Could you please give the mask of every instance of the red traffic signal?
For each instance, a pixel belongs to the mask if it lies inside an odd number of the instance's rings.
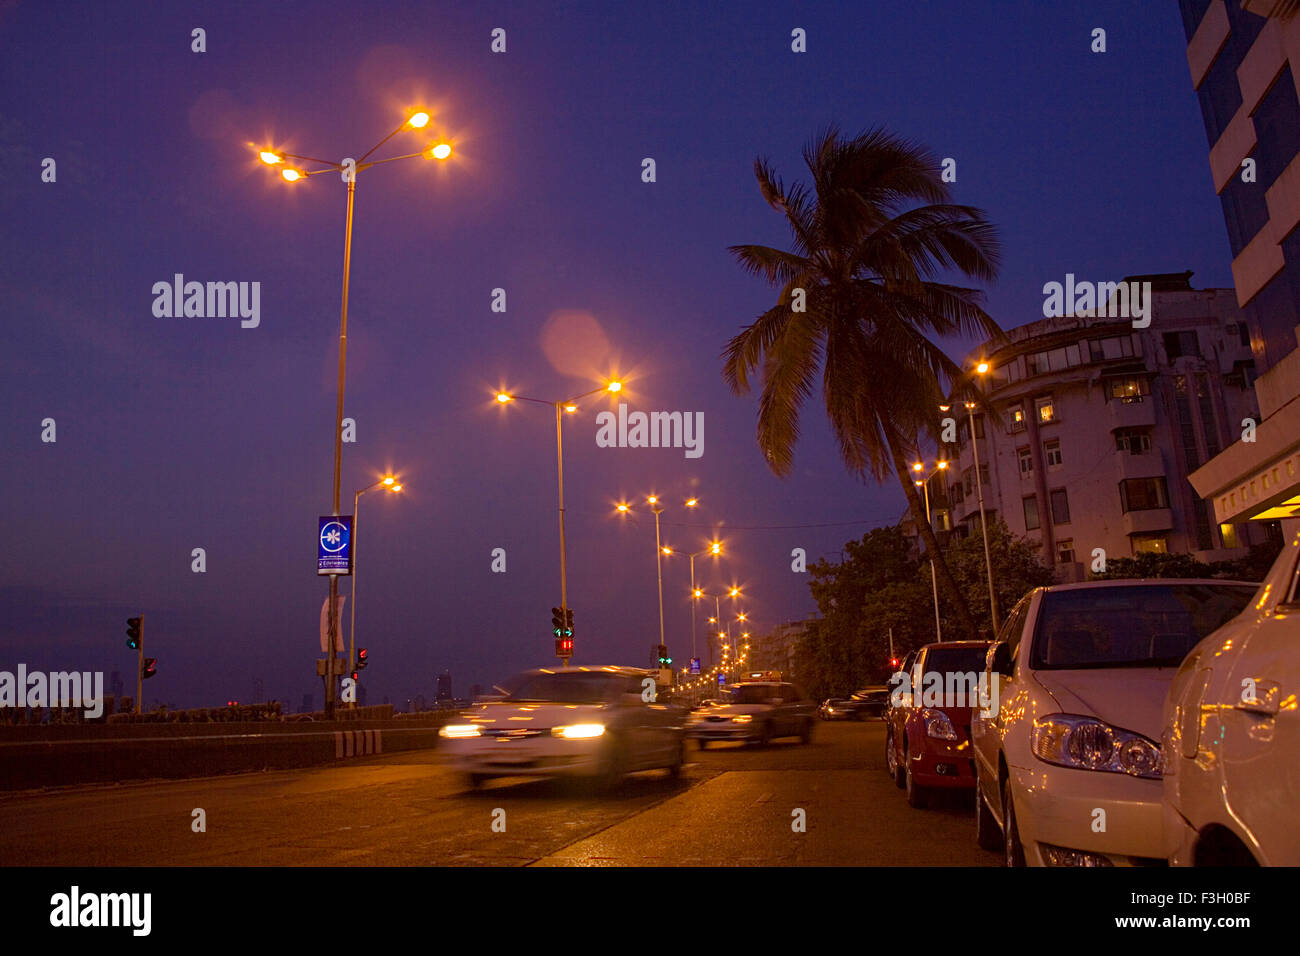
[[[146,679],[156,675],[156,658],[145,657],[144,659],[141,671],[142,679]]]
[[[357,648],[357,653],[356,670],[359,671],[368,666],[368,651],[366,647]],[[354,681],[358,676],[355,672],[353,675]]]
[[[900,663],[899,659],[895,657],[890,659],[890,666],[895,668],[899,667]]]
[[[556,656],[566,660],[573,655],[573,637],[556,637],[555,646],[555,652]]]

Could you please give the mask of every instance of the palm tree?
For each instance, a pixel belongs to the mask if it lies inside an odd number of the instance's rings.
[[[957,383],[963,372],[931,338],[962,334],[998,339],[1003,333],[981,306],[982,292],[935,280],[952,269],[970,278],[993,280],[1000,256],[996,230],[977,208],[953,204],[931,152],[878,128],[846,140],[833,125],[813,139],[802,153],[813,182],[786,187],[763,157],[755,161],[755,172],[763,199],[785,216],[794,239],[792,252],[754,244],[729,248],[741,265],[780,290],[776,304],[728,342],[723,375],[735,394],[748,393],[751,374],[762,365],[757,440],[772,470],[782,477],[790,473],[803,402],[814,394],[819,374],[826,410],[844,462],[853,474],[880,482],[891,470],[904,490],[912,516],[963,629],[974,638],[977,625],[942,556],[913,481],[909,461],[917,454],[919,433],[933,428],[946,383]]]

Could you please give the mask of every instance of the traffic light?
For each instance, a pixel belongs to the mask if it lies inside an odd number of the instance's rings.
[[[357,671],[364,670],[368,665],[368,651],[366,647],[357,648],[357,658],[355,666]]]
[[[557,636],[555,640],[555,653],[557,657],[567,660],[573,655],[573,638],[570,636]]]
[[[661,644],[657,646],[658,658],[658,667],[663,668],[670,667],[672,663],[672,658],[668,656],[667,645]]]
[[[143,662],[141,673],[142,679],[147,679],[156,675],[156,658],[146,657]]]
[[[565,608],[565,636],[571,638],[574,633],[574,613],[572,608]]]
[[[890,666],[895,669],[899,668],[900,662],[898,658],[895,657],[890,659]]]
[[[561,637],[566,626],[566,615],[564,610],[558,607],[552,607],[552,622],[553,632],[556,637]]]
[[[134,650],[138,650],[140,646],[141,630],[142,621],[141,617],[133,617],[127,619],[128,628],[126,632],[128,637],[127,644],[128,648]]]

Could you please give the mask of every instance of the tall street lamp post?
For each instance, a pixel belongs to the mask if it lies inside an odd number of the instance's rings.
[[[374,152],[403,130],[421,130],[430,123],[429,113],[417,111],[356,161],[349,159],[339,162],[317,159],[270,148],[259,151],[259,160],[271,167],[279,166],[281,178],[288,183],[296,183],[327,172],[338,172],[347,186],[347,194],[336,410],[335,418],[332,514],[338,515],[340,500],[342,427],[346,370],[346,352],[350,265],[355,184],[357,174],[376,165],[418,157],[446,160],[451,154],[451,146],[444,142],[431,145],[418,152],[366,162]],[[334,707],[336,644],[338,640],[338,587],[337,574],[330,574],[328,606],[328,656],[325,679],[325,711],[328,718],[333,718]],[[315,165],[322,168],[308,169],[290,165],[286,160]]]
[[[913,463],[912,469],[919,476],[913,483],[924,490],[924,496],[925,510],[927,523],[931,523],[931,513],[928,489],[929,480],[935,473],[946,470],[949,462],[942,460],[937,462],[934,470],[925,475],[925,465],[920,462]],[[932,589],[935,615],[936,635],[936,641],[942,641],[937,586],[937,578],[934,557],[931,556]]]
[[[655,517],[656,557],[658,588],[659,622],[659,643],[660,647],[666,647],[664,620],[662,576],[662,555],[667,554],[672,554],[672,550],[662,545],[660,530],[660,516],[665,510],[658,495],[650,494],[646,499]],[[616,508],[619,513],[625,515],[630,512],[630,507],[625,503],[619,503]],[[684,502],[685,506],[689,508],[698,506],[698,499],[691,497]]]
[[[400,493],[403,486],[392,476],[388,476],[371,485],[355,492],[354,501],[353,521],[350,544],[352,559],[351,592],[351,617],[349,629],[349,659],[348,670],[352,671],[356,669],[355,637],[356,586],[358,567],[358,554],[357,550],[359,519],[359,498],[366,493],[381,487],[387,488],[392,493]]]
[[[600,392],[618,393],[622,387],[621,382],[613,381],[567,400],[557,401],[548,401],[501,392],[496,395],[497,402],[504,405],[515,400],[554,407],[557,462],[558,510],[560,539],[561,617],[567,620],[567,558],[565,524],[562,429],[562,417],[564,413],[572,413],[578,410],[577,401]],[[561,657],[562,664],[567,667],[567,658]]]
[[[707,554],[718,556],[722,554],[722,546],[720,542],[714,541],[707,549],[687,555],[689,562],[691,602],[691,612],[692,660],[697,656],[696,625],[696,601],[704,595],[702,589],[697,588],[695,583],[694,562],[696,557]],[[676,553],[669,547],[662,547],[663,553],[670,556]]]

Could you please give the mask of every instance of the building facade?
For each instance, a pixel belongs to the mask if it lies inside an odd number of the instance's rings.
[[[1150,322],[1137,329],[1131,319],[1106,318],[1105,313],[1044,319],[1010,330],[1004,343],[988,343],[966,358],[966,368],[986,360],[990,367],[982,382],[992,420],[980,408],[974,411],[975,444],[971,442],[971,413],[958,406],[946,412],[951,440],[941,445],[939,456],[950,463],[928,481],[935,529],[961,537],[979,533],[978,489],[974,477],[977,451],[986,514],[1039,544],[1044,563],[1055,566],[1061,580],[1083,580],[1101,550],[1107,559],[1145,552],[1189,553],[1206,562],[1245,556],[1251,544],[1263,543],[1268,529],[1214,520],[1211,509],[1189,483],[1188,476],[1241,436],[1242,421],[1259,415],[1251,385],[1252,341],[1231,289],[1192,289],[1189,273],[1131,276],[1125,282],[1151,282]]]
[[[1249,440],[1239,440],[1194,471],[1190,478],[1197,491],[1211,502],[1217,522],[1284,519],[1290,531],[1300,528],[1300,298],[1300,100],[1300,7],[1292,0],[1180,0],[1191,78],[1200,103],[1210,147],[1209,158],[1214,185],[1221,201],[1232,255],[1236,297],[1246,319],[1258,378],[1255,384],[1261,418]]]

